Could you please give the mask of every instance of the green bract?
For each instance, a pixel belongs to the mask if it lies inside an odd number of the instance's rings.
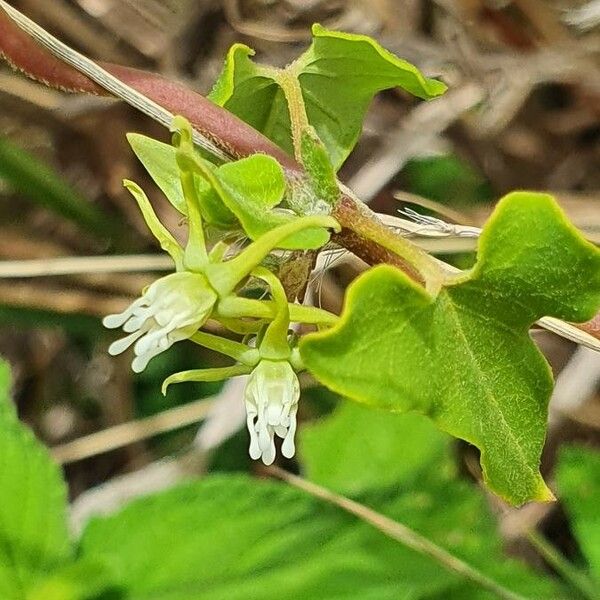
[[[505,197],[484,229],[480,242],[477,264],[472,271],[446,286],[435,299],[393,266],[379,266],[367,272],[350,286],[341,322],[328,331],[307,336],[299,346],[306,367],[326,386],[355,400],[395,411],[418,411],[429,415],[440,428],[477,446],[480,450],[485,480],[494,491],[513,503],[553,499],[538,470],[545,434],[548,399],[553,385],[549,366],[528,335],[528,328],[541,316],[553,316],[572,321],[591,319],[600,305],[600,252],[578,234],[549,195],[520,192]]]
[[[368,36],[330,31],[318,25],[313,25],[313,44],[284,71],[299,81],[309,123],[314,127],[328,151],[332,163],[337,171],[354,147],[360,134],[366,109],[375,94],[384,89],[400,87],[418,97],[426,99],[438,96],[446,90],[446,85],[436,80],[425,78],[416,67],[390,53]],[[218,104],[226,108],[260,131],[291,154],[293,149],[290,120],[286,99],[277,79],[281,72],[273,68],[255,64],[250,58],[255,52],[245,45],[235,44],[230,50],[222,73],[209,97]]]
[[[234,229],[237,220],[248,236],[254,240],[264,233],[298,217],[293,212],[280,206],[286,193],[286,183],[281,166],[270,156],[257,154],[250,157],[216,167],[198,155],[198,160],[212,181],[195,174],[193,180],[199,200],[203,219],[210,225],[225,229]],[[176,158],[176,149],[172,146],[139,134],[128,134],[128,140],[136,155],[170,202],[180,213],[187,215],[186,203],[179,177],[180,170]],[[291,236],[281,246],[287,249],[313,249],[323,246],[330,238],[324,229],[309,229]]]

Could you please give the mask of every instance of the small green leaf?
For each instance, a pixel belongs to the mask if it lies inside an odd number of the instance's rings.
[[[154,181],[172,205],[183,215],[187,215],[186,204],[181,185],[179,168],[176,159],[176,149],[172,146],[140,134],[128,133],[127,138],[134,152]],[[201,177],[195,176],[194,181],[198,195],[202,201],[201,205],[202,214],[207,223],[223,227],[228,226],[235,222],[234,216],[223,204],[209,184]]]
[[[591,572],[600,585],[600,513],[598,509],[598,501],[600,497],[600,453],[594,450],[573,446],[561,450],[557,476],[560,498],[570,518],[570,523],[573,528],[582,552],[587,560]]]
[[[528,335],[528,328],[541,316],[552,316],[571,321],[583,321],[592,317],[600,307],[600,252],[577,233],[550,195],[520,192],[505,197],[484,229],[480,242],[477,264],[468,275],[443,289],[435,299],[398,270],[389,266],[375,267],[357,279],[349,288],[342,318],[331,330],[306,336],[299,347],[307,368],[330,389],[363,403],[402,412],[414,410],[429,415],[440,428],[479,447],[484,477],[490,488],[513,503],[553,499],[538,470],[545,435],[548,398],[553,387],[549,366]]]
[[[427,99],[438,96],[447,89],[442,82],[426,78],[411,64],[393,55],[368,36],[330,31],[318,25],[313,25],[313,44],[286,69],[297,77],[301,87],[309,122],[325,145],[335,169],[339,168],[355,145],[360,134],[365,113],[374,95],[378,92],[389,88],[400,87],[418,97]],[[249,47],[237,43],[230,50],[223,70],[209,98],[226,108],[263,133],[289,153],[293,153],[289,113],[282,90],[274,80],[276,70],[253,63],[250,58],[255,53]]]
[[[8,405],[8,380],[5,364],[1,368],[0,409],[0,598],[14,600],[25,600],[28,592],[53,570],[67,561],[71,555],[71,547],[67,526],[66,512],[67,508],[66,489],[59,469],[51,460],[46,449],[38,442],[30,431],[17,420],[13,408]]]
[[[201,203],[202,216],[207,223],[223,227],[231,227],[237,218],[248,235],[255,240],[266,232],[297,217],[293,212],[276,207],[283,201],[286,185],[282,169],[275,159],[265,155],[256,155],[216,167],[206,161],[202,161],[222,186],[219,194],[204,177],[196,174],[194,180]],[[186,204],[181,185],[179,168],[176,159],[176,148],[140,134],[128,134],[128,139],[134,151],[155,182],[175,208],[187,216]],[[284,247],[288,249],[307,248],[318,248],[327,243],[329,236],[324,230],[314,229],[301,232],[286,241]]]
[[[350,402],[343,401],[330,416],[301,429],[299,437],[299,453],[308,478],[319,484],[345,494],[354,495],[369,489],[394,485],[411,479],[417,474],[441,459],[448,447],[447,438],[420,414],[394,414],[361,406]]]
[[[239,220],[245,231],[251,239],[256,240],[269,231],[285,223],[290,222],[299,217],[292,211],[278,207],[284,196],[286,184],[282,168],[276,160],[269,156],[259,154],[226,164],[215,169],[213,173],[219,184],[217,190],[223,202]],[[327,243],[329,235],[325,230],[312,228],[296,233],[285,241],[280,247],[287,249],[312,249],[321,247]]]

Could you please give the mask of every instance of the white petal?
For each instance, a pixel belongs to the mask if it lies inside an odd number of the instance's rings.
[[[262,457],[262,461],[265,465],[269,466],[274,462],[276,453],[275,444],[271,438],[271,442],[267,449],[263,450]]]
[[[295,442],[294,440],[296,431],[297,423],[296,417],[297,411],[297,403],[292,408],[290,412],[290,425],[286,436],[282,444],[281,451],[284,457],[288,458],[292,458],[295,453]]]
[[[134,349],[135,354],[139,356],[160,347],[160,343],[166,336],[167,332],[162,328],[156,328],[151,330],[141,339],[135,344]]]
[[[249,454],[252,459],[257,460],[261,455],[261,450],[259,446],[258,439],[255,428],[254,419],[252,415],[248,414],[247,419],[247,425],[250,437]]]
[[[110,329],[117,328],[124,324],[134,312],[136,308],[140,306],[144,302],[144,298],[138,298],[126,309],[121,313],[109,315],[104,318],[102,322],[105,327]]]
[[[139,330],[125,337],[115,341],[110,345],[108,349],[108,353],[113,356],[117,355],[125,351],[129,347],[140,337],[145,334],[143,330]]]
[[[150,360],[162,352],[164,350],[160,348],[156,348],[143,354],[135,357],[132,363],[132,370],[137,373],[141,373],[146,367]]]

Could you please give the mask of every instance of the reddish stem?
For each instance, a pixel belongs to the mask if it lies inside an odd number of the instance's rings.
[[[259,132],[231,113],[183,85],[165,78],[157,74],[104,62],[98,62],[99,66],[125,83],[176,115],[184,115],[199,132],[206,136],[221,149],[234,158],[244,157],[256,153],[264,153],[273,156],[289,171],[302,172],[301,168],[292,157]],[[47,85],[64,91],[109,96],[108,92],[86,76],[54,56],[35,42],[12,21],[4,11],[0,10],[0,55],[14,67],[30,77]]]

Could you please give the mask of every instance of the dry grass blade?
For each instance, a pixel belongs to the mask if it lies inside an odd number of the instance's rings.
[[[53,457],[62,464],[72,463],[93,456],[107,452],[154,436],[163,433],[184,427],[198,422],[205,418],[212,404],[212,400],[201,400],[168,410],[142,420],[122,424],[103,430],[51,449]]]
[[[129,272],[165,271],[174,269],[173,260],[165,255],[129,255],[127,256],[69,257],[45,259],[22,260],[0,261],[0,278],[15,278],[81,274]]]
[[[525,598],[505,588],[468,564],[408,527],[381,514],[361,504],[292,474],[278,467],[271,466],[266,469],[269,473],[293,486],[329,503],[333,504],[352,514],[371,525],[389,537],[419,553],[428,556],[445,568],[471,581],[504,600],[525,600]]]

